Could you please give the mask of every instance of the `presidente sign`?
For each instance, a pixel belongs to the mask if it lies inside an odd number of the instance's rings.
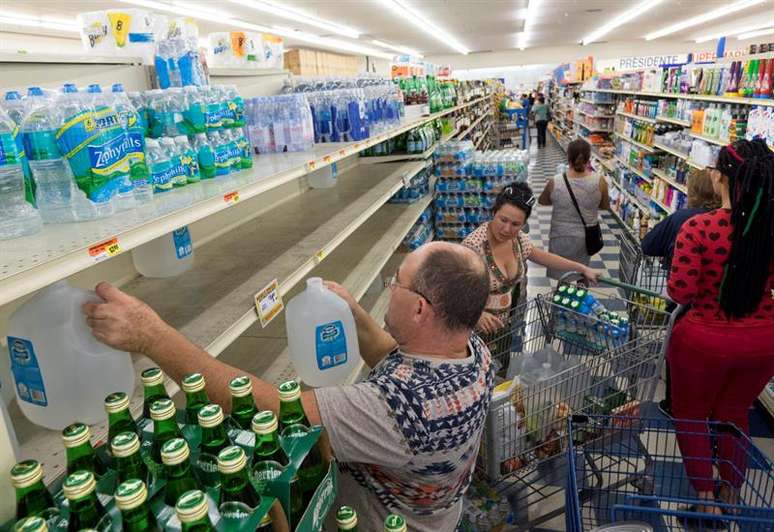
[[[607,70],[623,71],[634,70],[638,70],[658,67],[662,65],[667,65],[684,63],[688,62],[689,54],[673,54],[669,55],[661,55],[635,56],[612,59],[600,59],[596,60],[596,70],[600,72]]]

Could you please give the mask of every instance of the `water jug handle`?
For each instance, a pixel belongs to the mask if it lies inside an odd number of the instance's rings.
[[[307,280],[307,288],[310,289],[322,290],[326,288],[323,283],[323,279],[320,277],[313,277],[308,279]]]

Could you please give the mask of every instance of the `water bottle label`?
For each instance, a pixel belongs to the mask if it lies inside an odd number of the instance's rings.
[[[214,161],[215,165],[216,175],[228,175],[231,164],[231,151],[228,146],[220,146],[215,152],[215,156]]]
[[[192,104],[183,114],[184,121],[179,125],[185,134],[190,136],[195,134],[204,132],[206,128],[206,107],[202,104]]]
[[[94,114],[94,118],[97,129],[109,129],[120,125],[119,118],[113,109],[108,107],[103,106],[97,110],[98,111]]]
[[[316,340],[316,357],[319,370],[326,370],[347,363],[347,353],[346,338],[342,322],[338,320],[317,327],[315,336]]]
[[[32,343],[26,339],[9,336],[7,338],[12,372],[14,376],[18,397],[22,400],[32,404],[44,407],[48,405],[43,378]]]
[[[137,153],[142,150],[143,142],[142,136],[138,133],[131,133],[125,134],[118,128],[114,128],[111,132],[113,136],[101,144],[91,144],[87,147],[92,177],[91,187],[88,192],[90,197],[96,201],[103,201],[109,199],[120,184],[125,180],[129,173],[129,166],[130,160],[134,159]]]
[[[168,163],[163,165],[158,165],[158,167],[153,169],[153,173],[151,174],[151,178],[155,192],[164,192],[172,189],[173,185],[173,180],[175,176],[175,168],[170,164]]]
[[[215,156],[209,147],[206,146],[199,149],[198,154],[198,160],[200,168],[201,176],[206,179],[212,178],[216,175]]]
[[[192,244],[190,234],[187,226],[183,227],[173,231],[173,240],[177,259],[184,259],[192,254]]]
[[[226,103],[223,109],[221,118],[223,127],[233,127],[235,121],[236,115],[236,102],[230,101]]]
[[[26,154],[33,161],[39,160],[58,159],[60,156],[59,151],[56,145],[56,130],[48,130],[46,131],[36,131],[22,134],[22,138]]]
[[[221,114],[221,106],[217,103],[212,103],[207,106],[206,124],[208,129],[216,129],[222,127],[223,124]]]
[[[23,152],[20,148],[16,139],[18,128],[15,128],[13,132],[7,132],[0,135],[0,165],[20,164],[23,157]]]
[[[185,170],[185,176],[188,183],[200,180],[199,167],[196,155],[192,149],[184,153],[181,158],[181,162]]]

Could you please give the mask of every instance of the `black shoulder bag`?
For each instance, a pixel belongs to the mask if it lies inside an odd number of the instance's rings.
[[[572,201],[584,227],[585,233],[585,239],[586,249],[589,256],[593,256],[597,253],[604,247],[604,243],[600,225],[598,222],[592,226],[587,225],[582,216],[578,203],[565,173],[563,173],[563,178]]]

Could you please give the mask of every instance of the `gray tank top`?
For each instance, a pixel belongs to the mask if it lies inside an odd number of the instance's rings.
[[[583,225],[573,204],[563,178],[561,174],[554,176],[554,185],[551,197],[553,208],[550,233],[550,238],[569,236],[578,237],[585,237]],[[574,178],[567,176],[586,224],[592,225],[598,222],[598,208],[601,200],[600,177],[594,173],[582,178]]]

